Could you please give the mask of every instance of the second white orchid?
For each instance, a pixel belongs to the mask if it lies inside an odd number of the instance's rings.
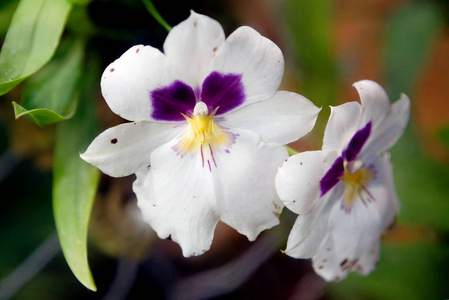
[[[338,281],[345,278],[350,270],[364,274],[368,274],[374,269],[379,257],[380,238],[385,229],[393,222],[399,208],[393,181],[389,154],[385,152],[394,145],[404,131],[409,119],[410,102],[407,96],[402,95],[400,100],[391,105],[385,91],[375,82],[364,80],[354,84],[360,95],[362,104],[351,102],[333,108],[325,132],[322,150],[299,153],[289,158],[280,169],[276,178],[276,188],[286,207],[299,215],[288,239],[286,254],[298,258],[312,258],[313,266],[316,272],[328,281]]]

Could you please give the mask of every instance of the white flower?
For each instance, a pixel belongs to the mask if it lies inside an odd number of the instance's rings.
[[[278,168],[289,155],[282,145],[297,140],[313,128],[319,109],[301,95],[283,91],[277,92],[283,73],[283,55],[276,45],[249,27],[240,27],[225,40],[223,29],[214,19],[192,12],[189,18],[171,30],[164,44],[164,53],[150,46],[134,46],[108,67],[103,74],[101,84],[103,96],[111,109],[123,118],[134,121],[106,130],[94,140],[81,157],[110,176],[118,177],[136,173],[137,178],[133,186],[144,218],[163,239],[169,237],[181,245],[184,256],[199,255],[210,248],[216,223],[221,220],[252,240],[262,231],[279,223],[278,216],[284,207],[275,190],[274,179]]]
[[[379,258],[380,237],[387,227],[393,222],[399,207],[392,177],[392,171],[389,154],[384,152],[392,147],[402,134],[408,122],[410,107],[408,96],[402,95],[400,100],[391,105],[385,91],[375,82],[364,80],[353,84],[359,93],[362,105],[356,102],[351,102],[333,108],[325,132],[322,150],[300,153],[289,158],[280,169],[276,177],[276,187],[280,197],[288,208],[299,215],[288,239],[286,254],[298,258],[312,258],[313,267],[318,274],[328,281],[344,279],[351,270],[367,275],[374,269]]]

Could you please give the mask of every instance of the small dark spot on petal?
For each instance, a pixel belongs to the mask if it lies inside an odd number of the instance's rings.
[[[213,52],[216,52],[218,48],[216,45],[213,49]]]
[[[137,48],[136,51],[137,54],[140,50],[140,48]]]
[[[293,203],[296,203],[296,200],[293,200]]]
[[[113,144],[115,144],[119,141],[115,138],[111,140],[112,145]]]
[[[115,70],[116,69],[112,68],[111,67],[110,72],[114,72]]]
[[[327,259],[323,259],[323,263],[326,263],[327,261]]]
[[[342,267],[344,267],[349,261],[347,258],[341,262],[340,265]]]
[[[321,265],[317,268],[319,269],[323,269],[325,267]]]
[[[155,203],[154,205],[153,203],[153,207],[156,207]]]
[[[329,252],[331,251],[331,248],[329,248],[325,249]]]
[[[134,122],[133,125],[136,125],[138,123]]]
[[[301,163],[300,161],[300,165],[303,165],[302,161]]]
[[[195,21],[193,25],[195,28],[197,26],[197,22]]]

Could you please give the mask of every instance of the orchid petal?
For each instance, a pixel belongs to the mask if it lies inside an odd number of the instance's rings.
[[[279,224],[278,218],[283,206],[276,193],[274,180],[277,169],[288,156],[286,149],[280,145],[261,142],[260,138],[252,132],[244,130],[236,130],[232,132],[238,137],[228,153],[224,151],[215,155],[217,168],[212,170],[215,182],[218,210],[222,221],[234,228],[240,233],[246,235],[250,241],[254,241],[260,232]]]
[[[379,241],[376,242],[366,251],[361,254],[360,258],[352,260],[347,258],[343,259],[334,251],[335,245],[334,246],[335,239],[333,239],[330,232],[329,233],[320,248],[312,259],[312,265],[316,273],[318,274],[327,281],[340,281],[346,278],[350,271],[355,271],[364,275],[368,274],[374,270],[379,259]]]
[[[289,209],[298,214],[307,214],[310,210],[315,202],[320,201],[324,201],[324,199],[320,199],[320,181],[332,165],[338,156],[337,152],[331,151],[310,151],[297,154],[289,158],[282,166],[277,173],[275,181],[277,191],[280,198]]]
[[[206,16],[191,11],[189,18],[172,28],[168,35],[164,44],[164,52],[170,62],[170,67],[173,71],[177,80],[184,82],[194,88],[200,86],[204,79],[211,71],[211,62],[217,51],[221,47],[225,40],[225,36],[221,25],[216,21]]]
[[[152,166],[149,171],[137,173],[137,179],[132,187],[138,198],[138,204],[142,211],[144,220],[150,224],[160,238],[170,238],[181,246],[184,257],[200,255],[209,249],[212,242],[215,227],[219,219],[215,206],[216,198],[214,190],[214,184],[209,168],[202,168],[201,155],[197,153],[182,157],[172,149],[178,141],[174,140],[156,149],[151,156]]]
[[[145,168],[150,165],[150,157],[153,150],[175,137],[181,129],[175,128],[173,124],[161,123],[155,123],[143,121],[123,124],[108,129],[95,138],[84,153],[80,155],[84,160],[100,169],[104,173],[113,177],[120,177],[129,175]]]
[[[410,112],[410,99],[404,94],[402,94],[400,99],[391,105],[391,107],[386,116],[379,122],[375,126],[372,131],[372,135],[368,140],[365,149],[361,154],[361,159],[372,157],[390,149],[397,141],[403,133],[408,123]]]
[[[343,270],[340,266],[340,262],[333,251],[334,247],[333,240],[329,232],[328,232],[318,250],[312,258],[312,265],[316,273],[327,281],[339,281],[345,278],[350,270]]]
[[[364,119],[362,120],[363,124],[364,124],[370,121],[376,122],[378,119],[383,117],[388,111],[390,107],[390,104],[388,96],[383,88],[377,83],[373,81],[369,80],[364,80],[354,83],[353,85],[358,91],[363,108],[364,112],[363,115]]]
[[[355,265],[354,265],[352,269],[357,272],[361,274],[366,275],[372,272],[376,267],[378,262],[379,262],[380,250],[380,241],[379,241],[368,251],[362,254],[362,255]]]
[[[313,210],[306,214],[298,216],[288,238],[286,251],[284,252],[288,255],[297,258],[304,258],[302,259],[310,258],[314,256],[325,239],[329,231],[328,218],[333,205],[332,201],[327,201],[327,197],[317,200]]]
[[[335,205],[329,217],[329,225],[332,230],[332,235],[334,242],[334,246],[333,250],[337,260],[341,263],[346,260],[351,261],[357,261],[366,253],[372,250],[374,246],[378,243],[383,232],[394,220],[399,208],[397,198],[393,186],[391,170],[391,166],[388,155],[387,155],[372,162],[375,172],[374,177],[365,188],[372,195],[374,199],[368,202],[360,201],[356,201],[349,212],[341,208],[339,204]]]
[[[362,112],[362,106],[356,102],[350,102],[335,107],[331,107],[331,114],[324,134],[322,150],[326,150],[343,151],[351,139],[359,128],[359,122]]]
[[[262,36],[252,28],[244,26],[237,29],[229,36],[221,48],[218,49],[217,54],[213,61],[212,69],[221,73],[241,74],[246,97],[245,102],[241,105],[246,105],[271,98],[276,92],[281,82],[284,69],[284,62],[281,50],[270,40]]]
[[[253,104],[234,111],[226,115],[221,123],[226,127],[248,129],[258,134],[264,142],[273,142],[281,144],[286,144],[295,141],[310,132],[315,124],[320,109],[303,96],[291,92],[281,91],[276,93],[273,97],[267,100],[259,102]]]
[[[131,48],[127,51],[118,59],[109,65],[105,70],[102,76],[101,85],[102,93],[108,105],[114,113],[130,121],[152,120],[152,107],[151,103],[150,92],[156,88],[168,85],[173,80],[167,71],[165,56],[158,49],[148,46],[139,45]]]

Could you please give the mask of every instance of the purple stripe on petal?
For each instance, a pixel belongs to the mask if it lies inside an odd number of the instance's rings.
[[[225,113],[241,105],[245,99],[244,88],[241,79],[243,75],[233,74],[222,74],[218,72],[212,72],[207,76],[202,85],[201,99],[208,107],[209,111],[213,111],[215,108],[219,107],[216,115]]]
[[[350,141],[345,151],[343,151],[343,157],[349,162],[355,159],[359,153],[370,135],[371,131],[371,127],[372,125],[370,120],[365,127],[357,131]]]
[[[321,192],[320,196],[324,195],[340,181],[341,176],[345,175],[344,174],[343,156],[339,156],[335,161],[332,166],[327,172],[320,182],[320,188]]]
[[[152,118],[157,120],[170,121],[182,121],[186,119],[180,114],[191,115],[196,104],[195,94],[192,88],[183,82],[176,80],[171,85],[154,90],[150,93],[153,109]]]

